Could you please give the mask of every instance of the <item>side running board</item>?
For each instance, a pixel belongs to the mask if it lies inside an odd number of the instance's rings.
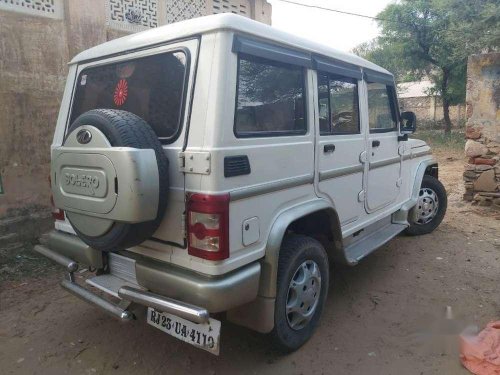
[[[363,258],[393,238],[407,228],[407,225],[390,223],[365,237],[349,245],[344,249],[346,258],[349,265],[355,265]]]

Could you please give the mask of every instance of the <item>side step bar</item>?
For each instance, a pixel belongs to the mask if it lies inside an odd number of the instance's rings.
[[[207,310],[193,305],[155,294],[150,292],[142,291],[138,289],[127,286],[119,288],[118,294],[122,299],[140,304],[146,306],[151,307],[162,312],[170,313],[172,314],[196,323],[206,323],[209,319],[209,314]]]
[[[40,254],[65,267],[68,272],[72,273],[78,270],[78,263],[64,256],[57,253],[42,245],[35,245],[34,250]]]
[[[75,283],[69,280],[64,280],[61,282],[61,286],[72,294],[89,303],[97,306],[101,308],[112,315],[124,321],[128,321],[133,319],[134,315],[129,311],[123,309],[96,295]]]
[[[407,225],[390,223],[390,224],[384,226],[356,242],[351,244],[345,248],[346,259],[349,265],[355,265],[363,258],[393,238],[407,228]]]
[[[124,281],[122,286],[118,291],[118,296],[126,302],[133,302],[147,307],[151,307],[162,312],[170,313],[196,323],[206,323],[209,319],[209,314],[207,309],[156,294],[131,287]],[[43,245],[35,245],[34,250],[55,262],[65,267],[69,274],[69,280],[65,279],[61,282],[61,286],[72,294],[89,303],[99,307],[114,316],[124,321],[135,319],[133,313],[124,308],[114,304],[84,288],[77,284],[74,280],[74,273],[79,267],[78,263],[66,257],[55,252]]]

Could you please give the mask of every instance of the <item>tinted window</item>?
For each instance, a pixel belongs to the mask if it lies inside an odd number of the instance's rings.
[[[235,132],[238,137],[276,136],[306,133],[304,82],[304,71],[301,67],[274,62],[259,58],[241,55],[239,59],[238,76],[237,103],[235,118]]]
[[[181,123],[186,71],[186,55],[182,52],[176,52],[142,58],[125,62],[84,69],[80,74],[78,78],[71,119],[71,123],[81,114],[89,110],[103,108],[124,110],[134,113],[146,121],[153,129],[160,138],[168,139],[177,136]]]
[[[332,134],[352,134],[359,133],[359,110],[358,89],[357,80],[318,72],[319,115],[320,131],[321,135]]]
[[[397,127],[395,111],[391,88],[388,86],[378,83],[367,83],[368,91],[368,99],[369,121],[370,130],[371,132],[396,130]]]

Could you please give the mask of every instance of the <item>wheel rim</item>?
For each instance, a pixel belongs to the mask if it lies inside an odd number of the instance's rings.
[[[415,223],[419,225],[423,225],[429,223],[434,219],[437,214],[439,206],[439,202],[438,197],[434,190],[427,188],[422,188],[419,192],[419,197],[418,202],[416,206],[415,219]]]
[[[313,260],[307,260],[300,265],[295,272],[290,282],[287,296],[286,309],[287,320],[290,327],[295,330],[301,330],[311,320],[316,310],[320,296],[321,286],[321,274],[318,266]]]

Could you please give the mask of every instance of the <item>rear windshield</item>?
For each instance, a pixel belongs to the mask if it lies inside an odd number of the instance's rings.
[[[153,129],[160,139],[173,141],[177,136],[181,127],[187,67],[187,61],[185,52],[177,51],[123,62],[84,69],[80,74],[78,78],[71,118],[71,123],[81,114],[92,109],[118,109],[132,112],[146,121]]]

